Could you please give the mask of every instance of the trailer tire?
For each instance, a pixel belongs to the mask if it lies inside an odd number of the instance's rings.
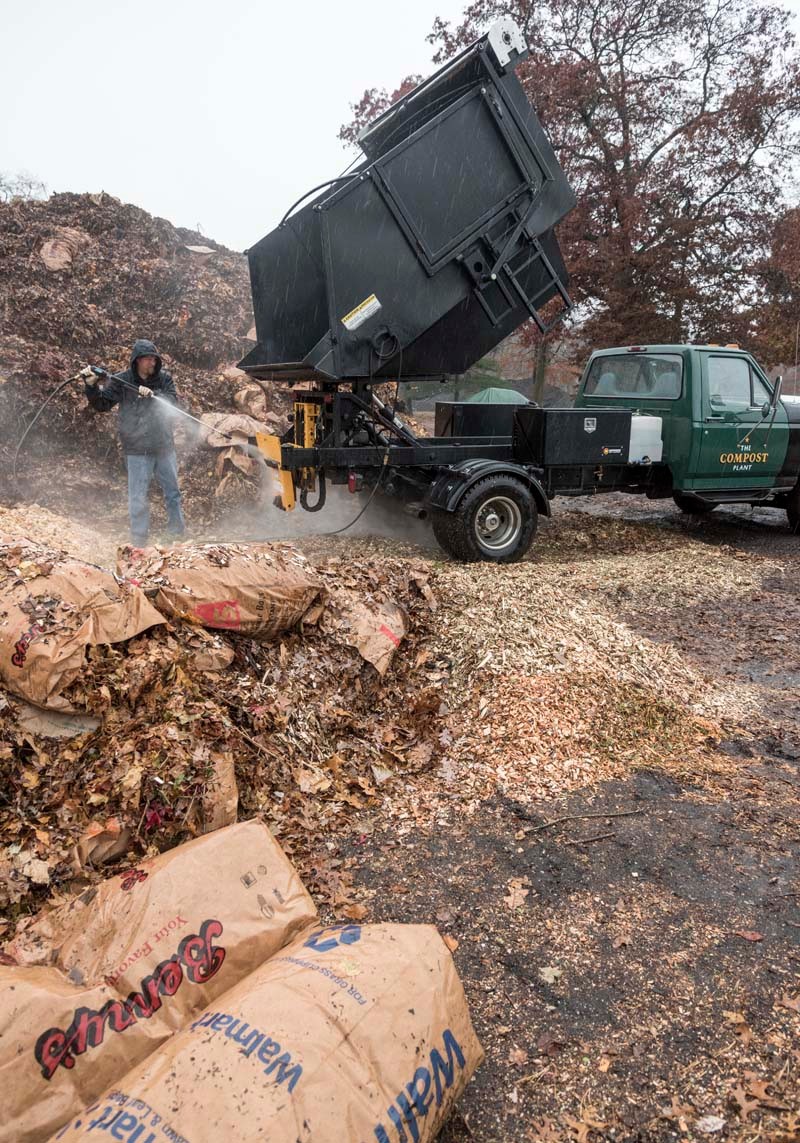
[[[684,513],[694,515],[704,515],[713,511],[717,506],[716,504],[705,502],[693,496],[678,492],[673,492],[673,498],[674,502],[679,509]]]
[[[532,493],[523,482],[509,475],[499,473],[480,480],[467,490],[453,513],[437,512],[432,521],[434,534],[441,547],[450,555],[461,562],[476,562],[481,561],[505,564],[519,561],[524,557],[533,542],[538,522],[538,509]]]

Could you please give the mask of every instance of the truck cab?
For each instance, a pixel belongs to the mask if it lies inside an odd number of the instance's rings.
[[[800,400],[778,396],[773,385],[752,355],[736,346],[708,345],[636,345],[593,352],[583,372],[575,404],[580,408],[628,408],[636,415],[660,418],[662,451],[646,493],[651,496],[672,496],[683,511],[707,512],[718,504],[736,502],[786,508],[795,527],[798,522],[798,476],[800,472]]]

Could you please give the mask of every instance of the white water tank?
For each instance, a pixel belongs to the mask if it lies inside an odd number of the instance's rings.
[[[632,417],[628,463],[635,464],[657,463],[661,461],[663,452],[662,429],[662,418],[654,416],[634,414]]]

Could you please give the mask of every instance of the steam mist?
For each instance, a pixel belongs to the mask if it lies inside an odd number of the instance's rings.
[[[327,502],[319,513],[310,513],[298,506],[291,512],[286,512],[275,506],[274,499],[280,489],[275,474],[257,449],[248,446],[248,454],[258,463],[261,485],[261,494],[257,511],[242,511],[226,528],[226,536],[256,540],[285,539],[307,536],[325,536],[349,525],[343,535],[384,537],[432,548],[435,544],[429,523],[407,514],[398,500],[377,492],[359,519],[355,519],[369,500],[370,492],[351,494],[345,486],[327,484]]]

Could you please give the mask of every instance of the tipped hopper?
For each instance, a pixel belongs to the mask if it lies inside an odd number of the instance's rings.
[[[542,128],[513,71],[527,50],[517,27],[507,18],[384,113],[361,134],[362,164],[286,219],[248,252],[258,344],[240,366],[259,378],[341,381],[398,378],[410,380],[462,373],[531,316],[544,328],[540,310],[556,295],[568,309],[567,273],[552,229],[575,205],[575,199]]]

